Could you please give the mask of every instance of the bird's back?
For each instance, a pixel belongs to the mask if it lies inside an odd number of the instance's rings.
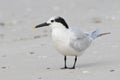
[[[70,46],[74,49],[79,52],[82,52],[87,49],[90,45],[92,41],[92,39],[85,33],[78,29],[77,30],[73,29],[72,30],[71,32],[75,33],[74,34],[74,38],[73,36],[70,40]]]

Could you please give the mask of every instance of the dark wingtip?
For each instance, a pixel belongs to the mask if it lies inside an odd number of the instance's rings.
[[[111,34],[111,32],[106,32],[108,33],[102,33],[97,36],[98,37],[102,37],[100,36]]]

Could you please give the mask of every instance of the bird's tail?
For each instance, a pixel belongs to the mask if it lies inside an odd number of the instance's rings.
[[[101,32],[97,29],[90,34],[90,35],[92,39],[95,39],[104,35],[111,34],[110,32],[104,33],[99,33]]]

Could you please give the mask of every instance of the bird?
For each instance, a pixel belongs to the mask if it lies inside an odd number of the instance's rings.
[[[91,44],[95,39],[104,35],[110,34],[110,32],[104,33],[100,33],[98,29],[95,30],[90,33],[88,33],[84,32],[77,28],[75,28],[68,26],[68,25],[63,17],[57,16],[58,17],[54,16],[56,17],[52,17],[47,21],[43,23],[39,24],[35,26],[34,25],[34,29],[42,27],[49,26],[51,29],[51,33],[52,41],[54,45],[58,52],[60,52],[64,57],[64,67],[60,69],[75,69],[76,64],[77,60],[77,58],[83,54],[84,52]],[[75,57],[74,59],[74,63],[72,67],[68,67],[66,62],[67,60],[67,56],[71,56]]]

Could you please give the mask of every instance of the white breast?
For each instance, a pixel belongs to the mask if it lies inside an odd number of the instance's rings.
[[[57,50],[62,54],[68,56],[74,56],[82,54],[82,52],[77,51],[73,48],[70,46],[70,39],[72,35],[73,37],[73,35],[70,31],[66,29],[66,30],[55,29],[52,31],[52,35],[53,43]]]
[[[63,25],[59,24],[56,24],[52,25],[52,37],[53,43],[56,49],[62,54],[68,56],[76,56],[81,55],[84,51],[84,50],[88,48],[91,43],[91,39],[90,41],[88,37],[87,39],[87,37],[83,32],[79,32],[79,34],[76,30],[74,33],[74,31],[70,29],[66,29]]]

